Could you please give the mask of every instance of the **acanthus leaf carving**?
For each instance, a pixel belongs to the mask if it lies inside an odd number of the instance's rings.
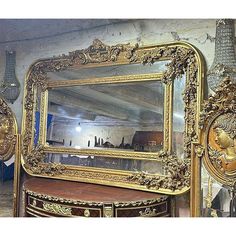
[[[133,181],[137,181],[140,185],[144,185],[148,188],[155,189],[163,188],[164,189],[170,189],[171,191],[180,190],[184,188],[185,187],[189,187],[190,185],[190,177],[189,164],[186,162],[182,160],[177,158],[175,155],[171,155],[167,153],[163,152],[162,155],[163,161],[163,168],[166,174],[166,175],[163,176],[159,175],[149,174],[146,172],[140,172],[134,173],[127,177],[127,179]]]
[[[57,175],[61,175],[65,169],[65,166],[61,164],[49,163],[47,164],[43,163],[43,162],[45,158],[45,154],[43,148],[43,146],[39,145],[38,145],[29,152],[28,155],[25,156],[25,167],[30,170],[33,174],[40,174]]]
[[[200,114],[200,120],[199,122],[200,128],[203,128],[206,123],[205,123],[213,114],[220,113],[232,112],[236,113],[236,97],[235,93],[236,89],[236,84],[232,82],[232,80],[228,75],[217,88],[215,92],[215,94],[211,95],[210,96],[207,101],[204,102],[203,106],[203,110]]]
[[[17,125],[15,117],[11,109],[7,104],[4,99],[0,97],[0,124],[1,128],[0,135],[0,160],[5,161],[9,160],[12,156],[14,154],[16,142]]]

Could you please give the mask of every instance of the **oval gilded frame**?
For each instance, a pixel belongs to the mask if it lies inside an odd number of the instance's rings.
[[[201,114],[200,124],[202,128],[202,139],[201,143],[203,152],[202,153],[204,166],[205,166],[210,175],[220,183],[226,186],[233,187],[236,181],[236,157],[232,161],[228,161],[229,158],[227,149],[229,140],[231,139],[229,135],[231,132],[235,132],[235,130],[230,130],[231,127],[230,122],[235,123],[236,111],[236,84],[232,82],[231,77],[226,77],[218,87],[215,94],[210,96],[207,102],[205,102],[203,111]],[[232,166],[232,164],[235,165],[229,172],[228,164]],[[224,131],[224,136],[220,136],[221,134],[216,133]],[[235,156],[236,154],[236,146],[235,149]],[[227,127],[227,134],[225,131]],[[218,128],[221,131],[217,131]]]

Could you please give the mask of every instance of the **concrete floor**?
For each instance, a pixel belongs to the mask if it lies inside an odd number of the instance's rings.
[[[7,181],[2,183],[1,181],[0,183],[0,217],[13,217],[13,181],[11,180],[12,181]]]

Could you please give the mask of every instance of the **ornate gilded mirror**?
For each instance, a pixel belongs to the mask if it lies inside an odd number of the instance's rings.
[[[17,129],[17,125],[15,117],[12,111],[5,101],[0,96],[0,160],[2,161],[6,161],[10,159],[15,152],[16,139]]]
[[[200,108],[203,94],[203,64],[201,55],[192,45],[182,42],[142,47],[120,44],[113,46],[109,46],[96,39],[87,49],[78,50],[65,55],[37,61],[30,68],[26,77],[22,137],[22,163],[25,170],[30,175],[50,178],[54,178],[110,185],[169,194],[180,194],[189,190],[191,178],[191,143],[199,140],[199,129],[198,125]]]

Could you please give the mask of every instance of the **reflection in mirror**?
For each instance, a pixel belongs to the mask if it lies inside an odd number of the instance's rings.
[[[189,217],[190,215],[190,194],[188,191],[187,193],[175,196],[176,203],[176,207],[175,212],[176,210],[176,216],[180,216]]]
[[[230,213],[230,195],[228,190],[219,183],[212,178],[207,171],[203,165],[202,164],[201,171],[202,175],[201,182],[201,191],[202,195],[201,214],[202,217],[229,217]]]
[[[157,174],[164,174],[163,171],[161,163],[157,161],[144,161],[128,159],[125,159],[106,157],[86,155],[71,155],[65,154],[51,153],[47,153],[45,160],[45,162],[50,163],[48,162],[59,163],[69,165],[92,167],[110,169],[118,170],[133,171],[144,171],[150,173]]]
[[[163,121],[164,87],[160,81],[153,81],[149,82],[142,82],[124,83],[100,85],[91,85],[57,88],[49,90],[48,101],[48,117],[52,117],[48,120],[47,141],[49,145],[56,145],[81,149],[87,148],[100,149],[105,149],[112,148],[117,150],[155,152],[162,149],[163,141]]]
[[[35,122],[34,137],[34,141],[33,139],[34,145],[37,145],[39,141],[40,125],[40,113],[41,99],[41,95],[40,91],[37,91],[36,94],[35,111],[35,119],[34,124]]]
[[[173,102],[173,152],[175,152],[176,153],[178,157],[183,157],[184,153],[184,138],[185,120],[185,116],[184,107],[185,107],[183,99],[183,95],[185,88],[185,83],[186,79],[184,75],[183,74],[182,78],[174,80]]]
[[[170,61],[162,61],[160,62],[156,62],[150,66],[143,66],[139,64],[114,65],[110,66],[104,66],[89,68],[71,68],[64,71],[56,72],[48,72],[47,74],[49,78],[51,81],[66,80],[75,80],[84,79],[99,78],[116,76],[135,75],[158,73],[162,72],[166,70],[166,64]]]

